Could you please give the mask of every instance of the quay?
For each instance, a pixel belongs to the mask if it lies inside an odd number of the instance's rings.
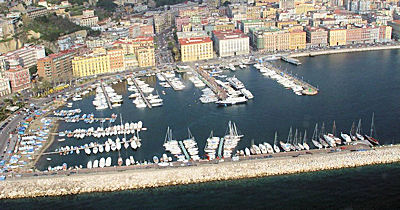
[[[143,92],[137,83],[134,76],[133,78],[132,76],[132,80],[134,84],[138,90],[140,94],[148,108],[150,108],[151,110],[152,106],[149,102],[147,98],[145,96]]]
[[[181,149],[187,160],[190,160],[191,159],[190,156],[187,151],[182,141],[180,141],[178,142]]]
[[[2,188],[0,188],[0,199],[29,198],[44,196],[58,196],[97,192],[105,192],[158,187],[176,185],[188,184],[237,179],[262,177],[318,171],[357,167],[369,165],[395,163],[400,162],[400,145],[395,145],[391,146],[379,147],[368,150],[354,151],[345,150],[326,153],[283,157],[221,162],[218,164],[211,164],[219,162],[209,162],[203,163],[199,162],[196,166],[188,167],[163,167],[153,164],[149,169],[145,169],[151,165],[113,167],[90,169],[81,169],[71,170],[55,172],[40,172],[25,174],[18,176],[11,176],[4,174],[6,179],[2,181]]]
[[[107,102],[108,105],[111,110],[112,110],[112,105],[109,97],[106,91],[105,92],[105,88],[102,82],[101,83],[101,87],[104,94],[106,98]]]
[[[165,77],[164,78],[169,85],[173,88],[173,90],[177,91],[178,90],[174,84],[170,81],[168,77],[163,74],[165,73],[159,73],[163,76],[161,77]]]
[[[90,119],[96,121],[96,122],[98,121],[102,122],[100,121],[109,121],[114,118],[108,117],[110,118],[81,118],[83,117],[77,118],[69,118],[63,117],[51,116],[49,116],[45,118],[49,118],[57,121],[64,121],[73,119],[77,121],[78,123],[78,121],[82,121],[86,119]]]
[[[313,86],[305,81],[295,77],[275,67],[271,64],[267,62],[265,64],[267,68],[274,71],[278,74],[290,79],[291,80],[296,84],[301,86],[304,90],[303,89],[302,94],[307,95],[314,95],[318,94],[319,90],[318,88]]]
[[[195,71],[192,67],[190,68],[194,74],[195,75],[199,78],[215,93],[219,100],[225,100],[228,96],[226,90],[219,86],[213,77],[212,77],[205,71],[200,67],[195,67],[196,69]]]
[[[297,59],[287,56],[281,56],[281,60],[282,60],[291,64],[297,65],[301,65],[301,62]]]

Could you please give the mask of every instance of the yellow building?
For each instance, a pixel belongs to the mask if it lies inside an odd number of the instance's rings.
[[[276,16],[277,9],[272,7],[265,7],[267,8],[262,8],[261,13],[261,17],[265,19],[266,18],[275,18]]]
[[[187,62],[201,60],[212,59],[213,57],[213,44],[212,40],[208,37],[203,37],[199,38],[189,38],[179,39],[181,58],[182,62]]]
[[[246,11],[246,15],[247,19],[257,19],[261,17],[261,7],[255,6],[247,6]]]
[[[338,28],[334,28],[336,29],[330,28],[332,29],[328,29],[328,42],[329,46],[335,46],[346,45],[346,29]]]
[[[289,34],[290,39],[289,40],[289,49],[292,50],[301,49],[305,49],[306,47],[306,32],[305,32],[301,30],[291,30]]]
[[[316,10],[313,4],[311,3],[302,3],[295,5],[295,10],[296,14],[305,14],[311,11],[315,11]]]
[[[235,29],[235,25],[232,23],[228,23],[224,24],[218,24],[214,26],[214,30],[216,31],[229,30],[233,30]]]
[[[190,23],[186,24],[184,24],[181,26],[182,30],[182,32],[187,32],[191,31],[192,28],[192,24]]]
[[[154,47],[144,47],[136,50],[136,57],[138,61],[138,66],[141,67],[146,67],[155,66],[155,52]]]
[[[276,26],[280,29],[284,28],[282,27],[296,25],[299,23],[297,21],[293,20],[289,21],[282,21],[276,22]]]
[[[111,72],[109,55],[103,54],[99,55],[93,54],[85,56],[78,56],[76,57],[72,60],[73,76],[78,77],[85,77],[94,75],[107,73]]]

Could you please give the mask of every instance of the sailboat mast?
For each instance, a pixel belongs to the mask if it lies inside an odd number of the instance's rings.
[[[277,130],[275,133],[274,141],[274,145],[276,145],[277,139]]]
[[[370,137],[373,137],[374,125],[374,113],[373,111],[371,123],[370,133]]]
[[[306,129],[303,137],[303,143],[302,141],[303,145],[306,141],[307,130]]]
[[[335,137],[336,135],[336,128],[335,119],[333,122],[332,133]]]

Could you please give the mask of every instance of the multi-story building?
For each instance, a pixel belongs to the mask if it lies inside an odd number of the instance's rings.
[[[101,74],[107,73],[111,72],[110,67],[110,62],[109,55],[103,52],[104,53],[99,54],[95,53],[82,56],[78,56],[76,57],[72,60],[73,76],[78,77],[84,77]]]
[[[45,16],[49,13],[48,12],[47,8],[43,7],[28,7],[28,9],[26,11],[26,16],[31,19],[34,19],[38,17]]]
[[[298,25],[298,22],[295,20],[290,20],[286,21],[280,21],[276,22],[276,26],[280,29],[284,28],[285,27],[290,27],[296,25]]]
[[[369,43],[378,42],[379,40],[379,28],[377,27],[372,27],[368,26],[366,27],[362,27],[361,34],[361,40],[365,43]]]
[[[391,41],[392,31],[392,27],[390,26],[379,26],[379,42],[387,42]]]
[[[73,50],[66,50],[68,51],[63,51],[59,53],[49,55],[49,56],[42,58],[37,61],[37,70],[38,75],[48,81],[66,81],[72,78],[72,62],[73,58],[76,54],[77,53]]]
[[[215,24],[214,29],[215,31],[228,30],[234,30],[235,28],[235,24],[231,23],[223,23],[221,24]]]
[[[279,3],[279,0],[255,0],[255,5],[258,6],[267,6],[272,4],[273,3]]]
[[[250,29],[251,38],[253,46],[257,48],[258,50],[267,51],[278,51],[289,50],[290,44],[290,34],[288,30],[281,30],[275,27],[271,27],[269,28],[255,29]]]
[[[10,81],[5,75],[5,73],[6,65],[4,56],[0,56],[0,97],[7,95],[11,93]]]
[[[45,57],[45,51],[44,46],[40,45],[34,46],[28,45],[14,51],[9,52],[4,55],[6,61],[7,63],[9,59],[16,59],[19,63],[19,65],[25,68],[29,68],[35,65],[36,65],[38,59]]]
[[[249,32],[249,28],[261,28],[265,27],[264,22],[263,20],[259,19],[247,19],[249,20],[245,20],[239,21],[239,23],[238,25],[240,30],[247,34]]]
[[[29,68],[22,67],[20,66],[18,61],[14,60],[11,60],[9,64],[9,69],[5,71],[5,77],[7,77],[10,82],[11,90],[14,94],[14,92],[19,92],[23,90],[27,89],[31,87],[30,78]]]
[[[98,25],[98,17],[94,15],[94,10],[84,10],[82,15],[75,16],[71,17],[71,21],[78,25],[86,27],[92,27]]]
[[[393,39],[399,40],[400,38],[400,20],[395,20],[388,22],[388,26],[391,26],[392,28],[392,35]]]
[[[219,57],[233,56],[238,55],[244,55],[249,53],[249,37],[243,33],[243,32],[238,29],[234,30],[220,31],[214,31],[213,33],[214,47]]]
[[[136,50],[136,54],[135,54],[138,61],[138,66],[141,67],[148,67],[155,66],[155,51],[154,47],[144,47]]]
[[[337,46],[346,45],[346,29],[342,28],[326,28],[328,32],[328,40],[329,46]]]
[[[296,1],[292,0],[279,0],[279,9],[286,10],[293,9],[295,8],[295,4],[294,2]]]
[[[322,28],[309,27],[305,27],[306,35],[307,48],[318,47],[323,47],[327,46],[328,36],[328,32]]]
[[[124,61],[124,50],[121,48],[115,48],[107,50],[107,55],[109,56],[110,62],[110,71],[112,72],[121,71],[125,70]]]
[[[201,38],[192,38],[180,39],[179,42],[182,62],[187,62],[200,60],[204,60],[213,58],[213,44],[212,40],[208,37],[205,37]]]
[[[358,27],[347,26],[346,33],[346,44],[352,44],[361,43],[363,41],[361,36],[362,32],[362,29]]]
[[[305,32],[302,30],[297,29],[295,30],[290,30],[289,37],[289,48],[290,50],[305,49],[306,47],[306,32]]]

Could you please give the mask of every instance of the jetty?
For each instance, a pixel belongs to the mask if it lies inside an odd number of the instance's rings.
[[[152,107],[152,105],[151,104],[145,96],[142,90],[138,84],[137,83],[135,79],[135,77],[133,77],[132,80],[134,84],[139,92],[147,107],[151,109]]]
[[[104,94],[106,98],[107,103],[110,109],[112,110],[112,105],[109,97],[106,91],[105,92],[105,88],[102,82],[101,83],[101,87]]]
[[[201,80],[215,93],[219,100],[225,100],[228,96],[228,95],[225,89],[219,86],[213,77],[212,77],[205,71],[204,71],[202,67],[196,67],[196,69],[195,71],[192,67],[191,69],[194,75],[196,75]]]
[[[283,76],[284,77],[289,79],[295,83],[295,84],[300,85],[303,89],[302,94],[307,95],[314,95],[318,94],[319,90],[318,88],[310,84],[303,80],[285,72],[275,67],[271,64],[267,62],[266,62],[265,66],[269,69],[274,71],[278,74]]]
[[[309,172],[325,170],[330,170],[363,166],[377,164],[385,164],[399,162],[400,158],[399,154],[400,150],[400,145],[380,147],[371,150],[363,151],[339,151],[325,154],[307,155],[302,155],[295,157],[289,157],[257,159],[233,162],[222,162],[218,164],[200,164],[194,167],[169,167],[165,169],[158,165],[157,170],[151,170],[143,168],[138,169],[136,166],[129,166],[88,169],[64,170],[57,172],[39,172],[23,174],[11,177],[5,174],[6,179],[2,181],[2,187],[0,190],[0,199],[14,198],[21,198],[45,196],[58,196],[97,192],[106,192],[124,190],[150,188],[173,185],[187,184],[226,180],[271,176]],[[91,174],[89,171],[96,172]],[[122,170],[115,170],[119,168]]]
[[[72,122],[77,122],[82,121],[86,119],[88,119],[92,120],[96,122],[101,121],[99,122],[104,121],[109,121],[113,119],[115,119],[110,117],[102,118],[88,118],[76,117],[78,118],[70,117],[65,117],[51,116],[46,117],[57,121],[62,121],[75,120]]]
[[[219,158],[223,158],[223,152],[222,152],[224,144],[224,138],[220,138],[220,141],[218,146],[218,150],[217,154]]]
[[[162,76],[166,81],[173,89],[174,90],[176,91],[179,90],[174,84],[174,83],[171,82],[168,77],[163,74],[165,73],[160,73]]]
[[[297,59],[287,56],[281,56],[281,60],[282,60],[291,64],[297,65],[301,65],[301,62]]]

